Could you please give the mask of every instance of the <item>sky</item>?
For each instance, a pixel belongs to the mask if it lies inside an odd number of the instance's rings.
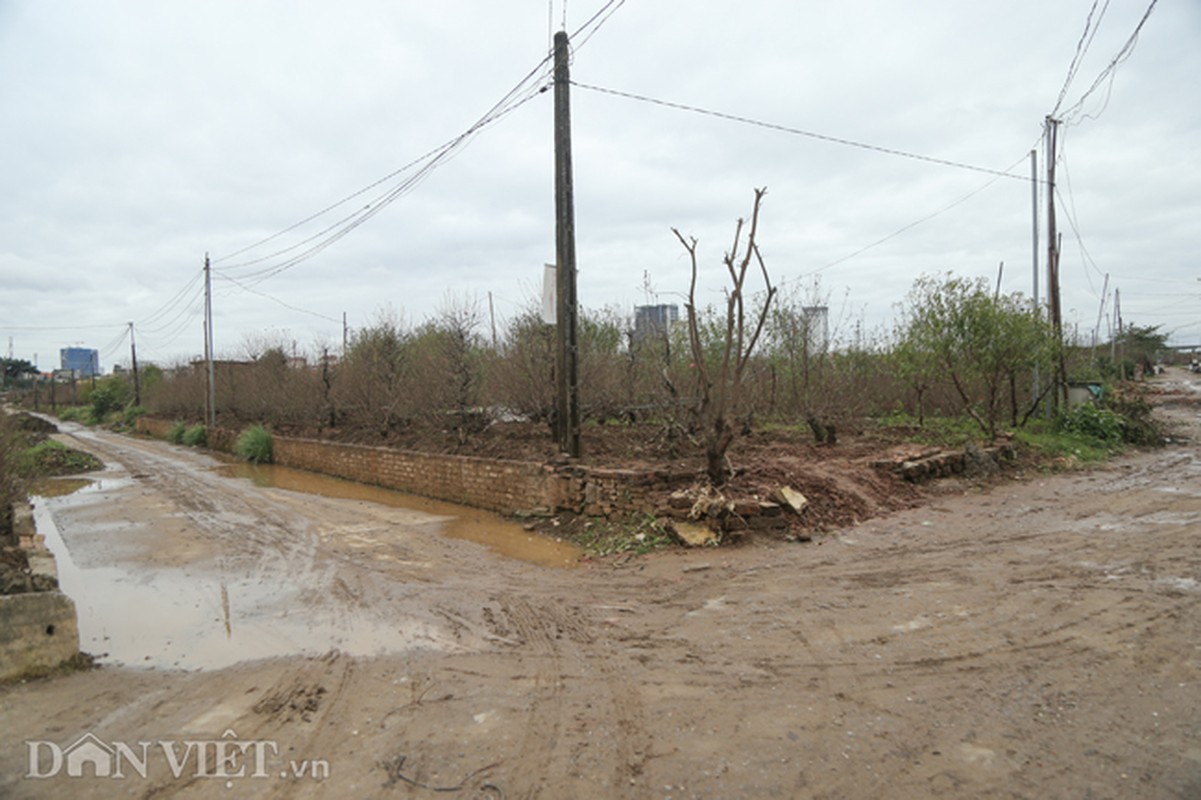
[[[1152,0],[927,0],[903,4],[884,0],[698,0],[685,4],[644,0],[306,1],[0,0],[0,345],[46,370],[56,367],[61,346],[97,347],[104,371],[129,361],[128,323],[133,321],[139,359],[169,365],[202,353],[203,264],[212,260],[215,353],[237,359],[279,343],[310,353],[342,347],[343,314],[351,331],[387,318],[415,326],[448,311],[473,310],[486,337],[537,302],[545,263],[554,261],[553,114],[549,53],[553,31],[572,33],[571,100],[579,299],[584,308],[630,315],[635,304],[684,303],[690,263],[672,228],[699,241],[698,301],[720,303],[727,284],[721,260],[758,187],[766,187],[758,242],[773,282],[790,302],[828,306],[834,338],[879,337],[891,331],[916,278],[951,273],[1032,295],[1034,215],[1046,235],[1044,117],[1058,116],[1057,195],[1064,322],[1085,341],[1108,338],[1115,323],[1158,326],[1178,345],[1201,342],[1201,1],[1159,0],[1126,51]],[[1039,184],[1034,209],[1029,152],[1037,147]]]

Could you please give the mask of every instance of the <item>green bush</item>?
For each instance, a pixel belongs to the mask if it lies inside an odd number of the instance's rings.
[[[182,443],[191,447],[204,447],[207,443],[207,433],[204,425],[198,424],[188,428],[183,434],[182,439]]]
[[[63,421],[76,422],[89,426],[95,424],[95,420],[93,416],[91,408],[84,406],[74,406],[70,407],[65,407],[56,412],[59,419]]]
[[[111,377],[103,380],[93,387],[88,395],[93,419],[99,422],[104,420],[109,414],[120,410],[130,401],[132,392],[128,384],[123,380]]]
[[[1099,408],[1090,403],[1084,403],[1070,408],[1063,412],[1059,419],[1059,428],[1063,431],[1087,437],[1109,445],[1117,445],[1123,441],[1124,421],[1122,416],[1108,409]]]
[[[53,439],[46,439],[24,451],[19,462],[22,476],[29,479],[52,476],[66,475],[102,469],[104,464],[89,453],[71,448]]]
[[[182,421],[176,421],[169,430],[166,437],[167,441],[174,444],[182,444],[187,427]]]
[[[123,421],[125,425],[131,427],[135,424],[137,419],[147,414],[147,410],[143,407],[134,405],[125,409],[123,416]]]
[[[273,459],[273,446],[271,433],[267,428],[261,425],[254,425],[243,431],[236,440],[233,451],[239,456],[253,463],[270,463]]]

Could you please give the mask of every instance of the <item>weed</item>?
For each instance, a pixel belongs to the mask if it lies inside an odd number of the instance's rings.
[[[1120,441],[1110,441],[1076,431],[1065,430],[1059,424],[1047,423],[1041,420],[1036,423],[1032,422],[1027,428],[1015,432],[1015,439],[1033,450],[1051,459],[1062,459],[1070,462],[1091,463],[1101,462],[1122,450]]]
[[[72,474],[102,469],[104,464],[89,453],[71,448],[55,440],[46,439],[24,451],[19,457],[20,471],[25,478],[33,478]]]
[[[181,421],[176,421],[169,430],[166,437],[167,441],[174,444],[182,444],[188,427]]]
[[[918,442],[945,447],[961,447],[968,442],[979,440],[981,436],[980,427],[968,416],[939,416],[927,415],[919,427],[917,418],[902,411],[895,411],[879,417],[879,424],[885,428],[901,428]]]
[[[204,447],[207,443],[207,432],[204,425],[198,424],[188,428],[183,434],[182,439],[182,443],[191,447]]]
[[[96,421],[91,408],[87,406],[74,406],[62,408],[58,410],[57,415],[61,421],[77,422],[89,426],[94,425]]]
[[[131,427],[135,424],[137,419],[147,414],[147,410],[143,406],[133,405],[125,409],[123,413],[123,421],[125,425]]]
[[[615,522],[600,519],[587,521],[570,536],[571,540],[587,554],[593,556],[604,556],[626,553],[641,555],[675,543],[675,539],[655,518],[648,515],[631,515],[624,520]]]
[[[1084,403],[1072,407],[1062,412],[1058,419],[1057,427],[1062,431],[1095,440],[1104,445],[1115,445],[1123,441],[1123,418],[1118,414],[1108,409],[1099,408],[1090,403]]]
[[[243,431],[236,440],[233,451],[239,456],[252,463],[271,463],[273,459],[273,445],[271,433],[267,428],[261,425],[254,425]]]

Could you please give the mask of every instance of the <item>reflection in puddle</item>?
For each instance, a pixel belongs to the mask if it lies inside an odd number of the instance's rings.
[[[28,493],[43,497],[59,497],[71,494],[84,488],[93,483],[90,479],[53,477],[40,479],[29,484]]]
[[[457,645],[434,624],[399,616],[378,616],[332,605],[316,608],[300,599],[303,588],[286,583],[288,575],[233,576],[176,569],[128,571],[118,567],[80,568],[65,544],[44,497],[34,497],[35,524],[56,558],[60,589],[76,603],[81,649],[108,663],[183,669],[216,669],[242,661],[294,654],[322,654],[332,649],[363,656],[413,649],[453,649]]]
[[[359,500],[420,512],[431,516],[432,529],[438,534],[481,544],[502,555],[545,566],[569,567],[577,564],[583,552],[572,545],[529,532],[491,512],[411,495],[392,490],[282,466],[238,463],[216,468],[223,476],[250,479],[256,485],[337,498]]]

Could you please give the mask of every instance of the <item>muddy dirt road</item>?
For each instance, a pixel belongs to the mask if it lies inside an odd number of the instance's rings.
[[[110,577],[109,596],[78,599],[110,662],[100,670],[0,689],[0,797],[709,798],[1201,798],[1201,461],[1196,443],[1126,458],[1100,470],[945,497],[928,506],[866,523],[817,542],[657,555],[624,563],[566,569],[527,563],[437,532],[447,514],[292,492],[222,475],[209,457],[160,443],[80,431],[74,435],[113,466],[90,493],[44,502],[83,581]],[[1176,416],[1195,425],[1197,409],[1182,409]]]

